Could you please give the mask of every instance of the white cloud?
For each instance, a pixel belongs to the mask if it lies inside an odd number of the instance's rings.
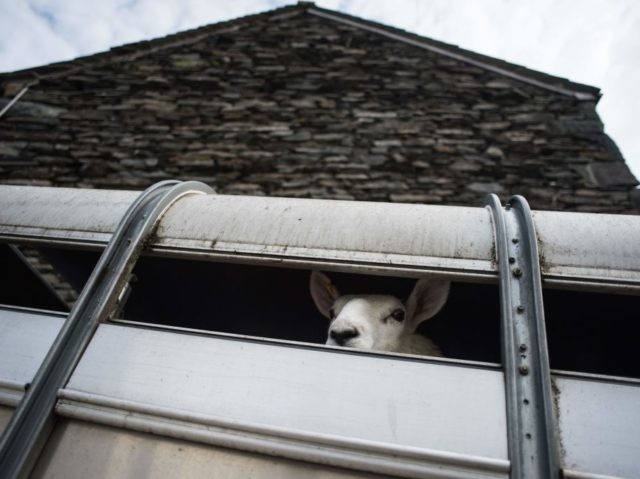
[[[619,145],[636,176],[640,178],[640,136],[635,130],[640,121],[640,106],[636,89],[640,82],[640,3],[635,0],[539,0],[532,2],[505,0],[360,0],[318,0],[318,5],[377,21],[545,72],[602,88],[604,95],[597,108],[608,132]],[[190,0],[118,0],[91,2],[84,0],[41,0],[13,1],[0,1],[0,71],[9,71],[73,58],[127,43],[162,36],[182,30],[267,10],[290,2],[279,0],[248,0],[224,1]]]

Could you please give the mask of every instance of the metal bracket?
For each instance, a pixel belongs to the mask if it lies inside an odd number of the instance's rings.
[[[120,222],[79,297],[33,380],[29,389],[15,411],[0,440],[0,478],[27,477],[54,425],[54,408],[59,390],[64,386],[100,323],[109,317],[129,279],[134,266],[148,239],[163,214],[172,204],[185,195],[196,193],[205,194],[215,192],[208,186],[199,182],[181,182],[173,180],[158,183],[145,190],[131,205]]]
[[[487,197],[485,204],[490,208],[494,221],[496,249],[500,283],[502,360],[505,377],[505,386],[509,457],[511,464],[511,478],[558,478],[560,470],[546,336],[539,260],[536,235],[530,209],[525,199],[520,196],[513,196],[503,209],[497,196],[493,194]]]

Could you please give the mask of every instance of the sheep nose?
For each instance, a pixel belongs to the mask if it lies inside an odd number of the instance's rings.
[[[354,328],[348,328],[340,331],[332,330],[329,332],[330,336],[337,344],[341,346],[351,339],[357,337],[360,333]]]

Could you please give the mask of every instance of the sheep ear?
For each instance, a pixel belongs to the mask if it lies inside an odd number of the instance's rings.
[[[407,313],[407,327],[413,331],[424,321],[434,316],[444,305],[448,297],[450,285],[449,281],[425,279],[420,279],[416,284],[406,303]]]
[[[312,271],[310,279],[310,291],[313,299],[319,311],[327,318],[331,319],[330,309],[331,309],[335,301],[339,296],[339,292],[328,277],[319,271]]]

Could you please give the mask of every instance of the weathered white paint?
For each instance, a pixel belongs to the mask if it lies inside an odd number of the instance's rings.
[[[242,423],[166,408],[120,400],[66,389],[60,391],[61,399],[55,409],[60,416],[109,426],[121,430],[121,436],[127,436],[127,430],[139,431],[165,437],[171,437],[272,456],[276,462],[281,456],[293,460],[302,460],[323,466],[328,465],[350,470],[376,472],[386,477],[468,479],[489,479],[506,478],[509,468],[509,461],[403,446],[315,433],[302,432],[292,429]]]
[[[159,227],[152,249],[165,254],[244,257],[268,259],[294,263],[303,261],[337,262],[373,267],[424,268],[490,277],[495,274],[491,265],[492,238],[489,212],[481,208],[470,208],[282,198],[212,195],[183,198],[166,213]],[[135,192],[0,186],[0,236],[16,241],[27,240],[55,241],[71,245],[104,245],[127,207],[135,197]]]
[[[0,189],[0,236],[19,239],[43,239],[50,242],[57,240],[64,244],[87,243],[105,247],[117,225],[129,206],[140,193],[132,191],[112,191],[85,189],[39,187],[25,187],[2,185]]]
[[[640,216],[636,216],[584,213],[544,212],[532,212],[539,244],[542,274],[547,281],[563,284],[579,283],[583,281],[606,284],[631,285],[637,287],[640,283]]]
[[[31,381],[60,329],[65,317],[61,315],[0,306],[0,434],[8,422],[15,407],[23,397],[25,385]]]
[[[493,233],[489,212],[484,208],[450,207],[444,206],[216,195],[196,195],[183,198],[167,212],[159,227],[157,238],[150,246],[153,253],[183,257],[276,264],[330,270],[352,270],[412,275],[428,272],[458,278],[491,280],[497,276],[493,254]],[[542,255],[543,279],[549,284],[564,284],[576,288],[602,288],[640,291],[640,217],[635,216],[537,211],[534,217]],[[18,242],[31,241],[99,247],[104,247],[121,216],[136,196],[136,192],[12,186],[0,186],[0,238]]]
[[[101,325],[66,387],[72,390],[210,416],[221,420],[268,426],[390,444],[492,458],[506,459],[506,431],[503,380],[500,370],[466,367],[417,359],[396,359],[343,352],[173,333],[105,324]]]
[[[111,427],[91,422],[62,419],[59,423],[32,474],[31,478],[48,478],[83,479],[97,477],[105,479],[136,479],[143,478],[172,479],[178,477],[194,479],[224,478],[229,479],[297,479],[301,478],[318,479],[379,479],[388,475],[381,475],[284,458],[271,455],[258,454],[234,448],[214,446],[204,443]]]
[[[505,473],[507,467],[503,380],[501,371],[491,367],[474,367],[444,360],[331,350],[317,346],[204,335],[108,324],[100,326],[61,397],[57,412],[68,417],[209,444],[297,459],[366,471],[374,463],[407,477],[418,477],[426,471],[441,470],[444,477],[468,477],[474,467],[491,477]],[[563,451],[562,464],[569,477],[640,477],[640,381],[562,373],[554,377],[559,431]],[[62,316],[17,309],[0,309],[0,391],[17,396],[21,387],[31,379],[63,321]],[[113,430],[111,446],[132,433]],[[9,419],[12,408],[0,407],[0,425]],[[401,456],[404,462],[395,470],[393,458]],[[146,457],[156,465],[157,456]],[[132,460],[125,453],[123,461]]]
[[[21,309],[0,307],[0,389],[15,390],[19,384],[23,386],[31,381],[59,331],[66,316],[53,313],[51,314],[44,312],[40,313]]]
[[[557,376],[555,380],[561,444],[564,452],[563,467],[577,472],[631,478],[640,477],[640,381],[607,381],[603,380]]]
[[[212,250],[220,253],[262,255],[285,258],[415,268],[430,268],[444,271],[492,274],[491,255],[493,241],[489,212],[481,208],[471,208],[323,200],[222,196],[213,195],[200,198],[186,198],[178,208],[168,211],[159,228],[156,248],[179,249],[184,245],[196,249]],[[184,207],[189,213],[179,212]]]

